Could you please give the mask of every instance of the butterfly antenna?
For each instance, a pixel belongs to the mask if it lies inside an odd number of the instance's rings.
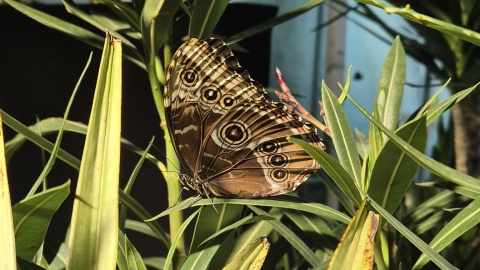
[[[210,202],[212,206],[216,212],[218,215],[219,213],[217,209],[213,203],[213,201],[211,197],[209,196],[207,191],[204,185],[202,185],[202,190],[203,188],[204,193]]]

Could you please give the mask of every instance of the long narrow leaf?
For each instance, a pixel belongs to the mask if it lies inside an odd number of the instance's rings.
[[[358,189],[360,189],[361,173],[361,164],[354,137],[347,118],[341,105],[333,93],[323,81],[322,83],[322,92],[323,104],[326,116],[332,135],[332,140],[340,163],[345,170],[349,173]]]
[[[13,221],[11,205],[10,192],[7,174],[4,141],[3,125],[0,125],[0,195],[0,213],[2,213],[2,222],[0,222],[0,240],[0,254],[2,254],[2,260],[0,260],[0,269],[12,270],[17,268],[16,258],[15,245],[15,237],[13,225]],[[0,112],[0,123],[2,123],[2,115]]]
[[[468,175],[462,173],[436,161],[411,146],[394,133],[383,126],[379,121],[374,118],[362,107],[354,100],[349,97],[351,101],[358,109],[364,115],[387,135],[395,144],[409,155],[413,160],[433,173],[446,180],[464,187],[470,190],[479,196],[480,196],[480,182],[476,179]]]
[[[121,104],[121,87],[122,47],[119,41],[113,39],[107,34],[98,76],[96,90],[83,153],[73,210],[69,243],[70,249],[69,269],[115,269],[118,235],[118,199],[120,160]]]
[[[172,244],[170,248],[166,257],[165,262],[163,269],[168,270],[171,268],[173,263],[172,260],[176,250],[176,247],[179,241],[184,238],[182,236],[185,230],[192,220],[197,216],[200,211],[200,209],[198,209],[183,222],[179,228],[173,240],[172,239]]]
[[[250,205],[274,207],[293,209],[310,213],[339,221],[346,224],[350,221],[350,218],[344,214],[334,209],[318,203],[311,202],[301,198],[285,195],[280,195],[269,198],[249,199],[236,199],[214,198],[214,204],[224,203],[246,205]],[[193,198],[185,200],[155,216],[152,220],[164,216],[168,215],[172,212],[182,210],[191,207],[206,205],[211,205],[210,199],[203,199],[199,200],[192,205]]]
[[[57,18],[26,5],[16,1],[12,0],[5,0],[5,2],[20,12],[42,24],[46,26],[56,30],[73,37],[86,43],[98,48],[101,48],[104,39],[100,36],[90,31],[68,22]]]
[[[436,265],[442,269],[457,269],[441,256],[421,239],[406,227],[401,222],[396,219],[389,213],[373,200],[369,198],[369,204],[384,218],[399,232],[413,244],[421,251],[425,253]]]
[[[396,38],[388,54],[383,66],[378,86],[378,90],[375,105],[377,108],[379,113],[378,118],[383,125],[390,130],[394,130],[398,125],[401,101],[403,96],[404,85],[406,78],[406,59],[405,52],[398,36]]]
[[[356,205],[360,205],[362,199],[360,191],[356,183],[348,172],[332,157],[324,151],[302,140],[294,138],[289,138],[288,140],[300,146],[321,165],[323,170],[328,174],[337,185]]]
[[[278,220],[270,220],[269,222],[279,234],[287,240],[305,259],[310,265],[314,267],[320,264],[321,262],[315,255],[315,254],[299,237],[284,224]],[[258,215],[266,215],[269,214],[259,208],[252,206],[248,207]]]
[[[225,9],[229,2],[229,0],[196,0],[190,24],[189,37],[194,37],[198,38],[203,39],[210,37],[215,27],[223,14]]]
[[[480,197],[471,202],[470,204],[463,209],[445,226],[442,229],[434,238],[430,243],[429,246],[439,253],[442,250],[456,239],[462,235],[467,231],[480,223]],[[423,253],[415,264],[413,268],[417,269],[421,269],[430,259]]]

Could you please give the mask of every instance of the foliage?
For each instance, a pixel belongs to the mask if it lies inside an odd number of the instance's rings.
[[[479,65],[478,57],[480,53],[480,25],[477,18],[480,11],[480,2],[467,0],[442,2],[436,1],[417,1],[389,0],[394,6],[380,1],[362,0],[358,1],[372,6],[360,5],[357,10],[360,14],[376,23],[392,36],[403,35],[403,40],[407,53],[421,63],[425,65],[429,73],[443,82],[451,81],[448,87],[453,94],[470,85],[474,84],[480,80],[478,71]],[[455,166],[458,170],[474,176],[480,175],[480,156],[478,150],[480,136],[478,132],[480,125],[477,120],[480,115],[480,108],[478,104],[480,97],[480,92],[476,91],[467,97],[460,106],[455,106],[452,111],[454,128]],[[383,9],[387,14],[395,14],[404,18],[410,27],[409,32],[390,26],[379,18],[371,7],[373,6]]]
[[[324,205],[288,195],[261,199],[214,199],[218,214],[213,208],[209,199],[187,199],[175,205],[181,186],[172,171],[179,167],[172,147],[166,139],[168,165],[119,137],[120,111],[121,56],[143,68],[148,73],[153,97],[160,116],[164,120],[162,91],[164,80],[163,68],[169,61],[173,42],[169,34],[178,12],[190,17],[190,37],[206,37],[211,35],[228,1],[135,1],[133,6],[114,0],[99,1],[113,10],[117,17],[87,14],[72,1],[64,0],[67,10],[102,31],[109,26],[106,40],[91,31],[68,23],[12,0],[5,0],[9,5],[42,23],[94,46],[103,46],[104,53],[89,125],[68,121],[69,105],[63,119],[43,119],[31,127],[26,127],[1,110],[3,122],[19,134],[5,144],[6,154],[0,156],[2,172],[6,162],[26,140],[53,154],[37,183],[42,183],[57,158],[79,170],[74,209],[71,214],[71,232],[67,240],[54,251],[73,269],[113,268],[126,269],[151,267],[157,269],[208,269],[248,267],[283,268],[326,268],[328,264],[336,268],[352,268],[358,259],[368,267],[374,254],[376,268],[421,268],[430,260],[444,270],[464,266],[463,262],[454,259],[457,240],[478,236],[480,184],[478,180],[446,166],[423,154],[427,137],[426,128],[444,112],[471,93],[477,85],[458,92],[442,102],[436,98],[443,88],[405,123],[399,123],[398,115],[405,78],[405,53],[399,38],[395,40],[383,67],[372,115],[354,101],[349,99],[371,122],[369,135],[355,137],[339,100],[326,85],[322,84],[323,107],[338,161],[325,152],[292,138],[319,162],[330,178],[322,179],[337,197],[345,213]],[[64,268],[46,260],[42,243],[51,217],[69,192],[69,181],[61,186],[37,191],[39,184],[34,185],[33,192],[10,208],[9,196],[0,197],[0,207],[14,216],[9,223],[2,221],[1,239],[11,239],[15,231],[16,250],[7,243],[1,243],[0,248],[9,260],[0,262],[7,269],[13,269],[16,263],[23,267]],[[141,155],[138,168],[146,160],[157,165],[165,177],[170,207],[154,218],[129,194],[138,171],[134,171],[126,187],[119,190],[119,153],[120,145]],[[155,237],[169,252],[154,258],[143,258],[128,237],[134,231]],[[226,39],[236,41],[301,14],[319,5],[323,1],[311,1],[293,11]],[[63,132],[67,131],[86,134],[84,156],[81,161],[59,148]],[[419,166],[442,178],[442,182],[425,184],[421,187],[410,185]],[[418,203],[408,205],[405,199],[419,189],[425,189],[433,194],[430,199],[418,198]],[[38,130],[43,134],[59,132],[55,145],[39,135]],[[157,218],[169,217],[169,232],[159,224]],[[6,174],[1,173],[0,188],[8,193]],[[339,85],[347,97],[350,79],[348,75],[345,86]],[[397,254],[397,244],[402,248],[412,244],[402,254]],[[187,228],[193,228],[194,233],[186,238]],[[163,47],[164,58],[156,56]]]

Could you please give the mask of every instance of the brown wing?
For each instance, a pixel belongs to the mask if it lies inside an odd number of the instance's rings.
[[[283,105],[272,102],[261,84],[251,79],[246,70],[241,67],[229,48],[221,40],[215,39],[205,40],[191,39],[183,44],[176,52],[167,71],[165,94],[165,102],[167,117],[171,138],[186,174],[190,178],[189,182],[203,187],[197,191],[204,190],[208,193],[216,196],[235,197],[257,197],[284,193],[293,190],[309,176],[314,169],[318,169],[319,165],[299,147],[286,141],[287,136],[297,137],[305,140],[319,147],[324,147],[316,135],[316,131],[295,116],[283,109]]]

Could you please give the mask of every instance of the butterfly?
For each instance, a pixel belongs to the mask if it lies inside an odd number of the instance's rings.
[[[229,47],[222,40],[213,38],[203,40],[192,38],[181,45],[174,55],[167,69],[164,98],[166,118],[171,140],[183,170],[179,178],[184,187],[207,197],[252,198],[283,194],[294,190],[321,166],[300,147],[288,141],[287,137],[299,138],[321,149],[326,149],[311,124],[302,120],[298,115],[287,110],[283,104],[274,102],[269,96],[262,85],[250,77],[248,72],[241,66]]]

